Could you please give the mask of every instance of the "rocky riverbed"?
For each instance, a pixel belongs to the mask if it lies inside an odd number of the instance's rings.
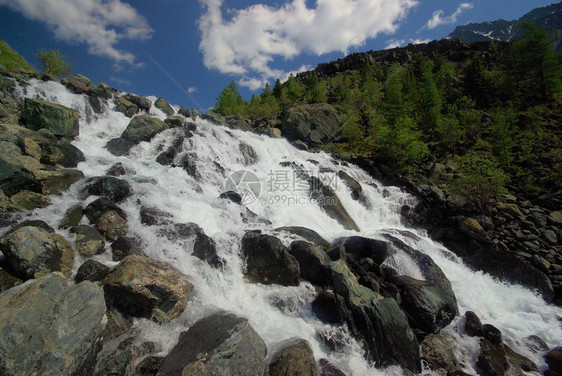
[[[422,185],[394,176],[395,182],[419,196],[418,200],[394,187],[386,187],[356,167],[324,153],[306,152],[322,142],[325,132],[336,132],[340,124],[334,109],[302,106],[289,115],[280,130],[267,123],[251,124],[239,117],[223,118],[211,112],[203,114],[168,104],[165,100],[122,93],[78,75],[62,80],[50,76],[9,73],[0,68],[0,191],[2,268],[0,272],[0,358],[6,375],[349,375],[418,373],[504,375],[545,372],[554,375],[561,373],[562,335],[554,305],[561,303],[562,269],[560,196],[528,198],[507,195],[488,216],[470,216],[436,185]],[[488,323],[501,308],[487,307],[475,313],[457,276],[470,272],[459,259],[472,268],[502,279],[496,282],[480,273],[466,274],[477,283],[490,280],[490,288],[521,295],[514,306],[506,296],[506,307],[520,306],[515,318],[528,317],[510,327],[503,319]],[[284,196],[264,186],[252,203],[252,180],[235,180],[235,190],[225,182],[238,170],[275,175],[278,189],[286,172],[297,179],[300,194],[285,198],[308,204],[275,206]],[[368,161],[354,161],[378,179],[388,179],[390,175]],[[422,227],[454,253],[434,243],[415,227]],[[327,128],[313,122],[319,112]],[[435,173],[450,173],[446,167],[435,166]],[[288,135],[294,146],[278,138]]]

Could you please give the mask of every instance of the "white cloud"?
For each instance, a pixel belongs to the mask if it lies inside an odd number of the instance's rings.
[[[191,94],[192,93],[197,92],[198,88],[196,87],[189,87],[187,90],[187,92]]]
[[[461,3],[453,14],[444,17],[444,10],[438,10],[434,12],[432,18],[428,20],[425,26],[429,29],[433,29],[441,25],[446,24],[452,24],[457,22],[457,18],[460,14],[466,10],[469,10],[473,8],[473,3]]]
[[[408,41],[404,39],[390,39],[392,40],[388,40],[385,49],[391,49],[404,46],[407,44],[405,43],[412,44],[423,44],[427,43],[431,41],[431,39],[409,39]]]
[[[56,37],[64,41],[78,43],[85,43],[88,47],[88,52],[92,54],[112,58],[116,63],[123,62],[134,64],[135,56],[129,52],[117,49],[116,45],[123,39],[138,40],[149,39],[153,31],[144,17],[137,12],[132,6],[119,0],[0,0],[0,6],[5,5],[15,11],[22,13],[26,18],[36,21],[43,21],[53,31]]]
[[[346,52],[352,47],[363,45],[367,39],[376,37],[381,33],[392,34],[410,9],[418,4],[418,0],[316,0],[316,8],[307,8],[305,0],[291,0],[279,7],[256,4],[241,10],[226,9],[229,19],[223,17],[223,0],[199,0],[205,9],[199,21],[199,25],[202,35],[200,46],[205,66],[223,73],[241,76],[239,83],[250,88],[261,87],[268,80],[286,76],[286,72],[270,67],[276,59],[291,59],[303,53],[319,55],[336,51]]]

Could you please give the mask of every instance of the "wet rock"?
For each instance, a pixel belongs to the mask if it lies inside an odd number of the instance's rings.
[[[296,149],[305,151],[309,151],[309,148],[307,144],[302,141],[298,140],[291,142],[291,145],[296,148]]]
[[[60,105],[37,99],[25,98],[24,105],[24,117],[28,128],[36,131],[43,128],[49,130],[53,135],[58,136],[73,138],[79,134],[79,112]]]
[[[155,101],[154,105],[168,116],[170,116],[174,114],[174,110],[173,109],[170,105],[163,97],[159,98]]]
[[[194,286],[186,280],[185,276],[169,265],[137,255],[132,255],[124,258],[118,266],[114,268],[104,281],[104,292],[109,306],[114,307],[129,316],[150,318],[159,322],[168,321],[178,316],[187,307],[187,298]]]
[[[116,163],[112,166],[106,171],[106,175],[117,177],[121,176],[126,174],[126,171],[122,163],[118,162],[119,163]]]
[[[102,289],[89,281],[70,286],[62,275],[54,273],[9,290],[0,296],[0,356],[8,374],[21,375],[69,375],[80,374],[85,370],[93,368],[96,354],[100,348],[100,343],[105,325],[105,304]]]
[[[246,319],[224,312],[218,312],[195,323],[185,332],[181,334],[178,343],[166,357],[158,373],[159,376],[195,375],[262,375],[265,367],[266,345]]]
[[[82,256],[86,257],[90,257],[94,255],[99,254],[104,252],[105,242],[103,238],[97,230],[89,226],[85,225],[77,225],[70,230],[76,234],[75,245],[76,249]]]
[[[224,266],[225,261],[218,256],[216,244],[213,239],[206,235],[201,227],[194,223],[182,223],[178,224],[174,224],[168,228],[163,230],[161,234],[167,237],[171,241],[176,243],[185,240],[194,238],[192,255],[206,262],[212,266],[218,268]]]
[[[150,111],[151,103],[149,99],[131,94],[125,94],[123,97],[137,106],[142,110],[148,112]]]
[[[113,241],[120,237],[126,236],[128,231],[128,225],[126,219],[120,216],[118,212],[112,211],[111,210],[103,213],[98,219],[95,223],[96,225],[96,229],[108,240]]]
[[[168,116],[164,121],[170,128],[174,128],[181,127],[184,125],[185,121],[184,117],[175,115],[171,115],[173,116]]]
[[[448,334],[442,333],[437,334],[430,334],[425,337],[420,346],[421,355],[421,359],[426,362],[429,367],[433,370],[443,369],[448,373],[461,369],[459,363],[453,351],[453,339]]]
[[[237,114],[238,115],[233,115],[225,116],[225,119],[224,124],[228,127],[232,129],[236,129],[248,131],[251,128],[250,121],[242,116]]]
[[[119,98],[115,98],[116,110],[122,113],[126,116],[130,118],[131,118],[140,111],[139,107],[135,104],[124,97],[117,97]]]
[[[186,118],[189,118],[193,120],[199,115],[197,111],[198,110],[192,109],[180,108],[178,112],[178,113]]]
[[[350,256],[356,261],[365,258],[370,258],[378,265],[382,264],[391,253],[391,251],[388,242],[384,241],[366,238],[358,236],[353,236],[351,237],[339,238],[334,241],[330,253],[332,255],[342,255],[346,258]],[[340,257],[334,259],[336,260]]]
[[[379,294],[359,284],[356,278],[342,259],[332,263],[332,271],[334,292],[342,296],[345,300],[344,317],[352,333],[364,340],[367,346],[367,358],[382,366],[397,364],[412,371],[417,371],[419,367],[419,346],[415,336],[410,328],[406,317],[394,299],[390,298],[384,298]]]
[[[59,169],[61,170],[49,171],[36,171],[35,174],[36,177],[42,185],[42,193],[46,195],[57,195],[67,190],[75,183],[84,178],[84,175],[81,171],[73,169]]]
[[[121,136],[122,138],[132,142],[133,144],[137,144],[143,141],[149,141],[157,134],[169,128],[164,122],[157,118],[146,115],[141,115],[133,118]]]
[[[285,227],[280,227],[275,229],[275,231],[282,231],[297,235],[303,238],[307,241],[316,245],[327,251],[330,249],[330,243],[321,236],[316,232],[307,228],[303,227],[293,226],[287,226]]]
[[[41,194],[29,191],[23,190],[10,197],[9,207],[11,210],[20,211],[32,210],[38,208],[44,208],[50,205],[50,198]]]
[[[90,96],[89,98],[88,96],[88,102],[90,106],[94,113],[99,114],[103,113],[104,109],[103,103],[102,102],[99,98]]]
[[[279,239],[269,235],[262,235],[249,232],[242,238],[241,250],[242,254],[246,259],[246,268],[245,275],[252,283],[274,284],[278,284],[286,286],[299,286],[300,270],[299,263],[289,252]]]
[[[54,144],[50,144],[42,146],[41,161],[43,163],[54,165],[59,164],[66,168],[76,168],[79,163],[85,161],[85,156],[82,151],[70,143],[65,141],[59,141]]]
[[[232,191],[226,191],[228,192],[221,193],[219,197],[222,199],[227,199],[237,204],[241,204],[242,202],[242,198],[239,193]]]
[[[121,156],[128,155],[130,150],[136,144],[129,140],[119,137],[120,138],[115,138],[108,141],[105,147],[106,149],[116,156]]]
[[[89,87],[91,83],[90,79],[80,74],[76,74],[69,77],[64,78],[61,82],[67,89],[76,94],[83,94],[87,92]]]
[[[509,364],[506,357],[505,352],[502,345],[495,345],[486,339],[480,339],[480,350],[476,364],[479,374],[483,376],[504,376],[509,368]]]
[[[483,337],[489,341],[493,344],[498,346],[502,344],[502,335],[501,331],[492,325],[490,324],[484,324],[482,327],[483,333]]]
[[[322,103],[323,104],[305,104],[293,106],[287,110],[282,120],[281,131],[289,140],[299,140],[313,146],[317,146],[328,143],[339,133],[341,126],[341,122],[336,110],[330,105]]]
[[[165,358],[161,356],[154,356],[151,355],[147,356],[139,362],[135,369],[135,374],[139,376],[156,376],[163,363]]]
[[[61,236],[55,233],[45,222],[39,223],[27,222],[9,231],[0,238],[0,249],[4,255],[7,263],[14,272],[16,276],[26,280],[32,278],[36,278],[54,271],[60,271],[68,276],[74,263],[74,251],[71,245]]]
[[[562,346],[557,346],[559,347],[556,347],[551,350],[544,356],[550,372],[554,372],[558,374],[562,374]]]
[[[535,335],[532,335],[527,337],[523,340],[525,344],[529,350],[534,353],[545,352],[549,350],[549,348],[545,341],[541,338],[540,337]]]
[[[239,149],[242,156],[242,160],[244,165],[248,166],[256,163],[258,157],[255,151],[251,146],[243,142],[239,144]]]
[[[86,185],[83,191],[89,195],[95,195],[104,197],[112,201],[117,203],[122,201],[129,197],[132,193],[130,185],[127,181],[111,176],[104,176],[100,177],[96,177],[86,180]]]
[[[142,245],[137,239],[129,237],[119,237],[111,244],[112,256],[113,261],[120,261],[127,256],[132,255],[142,255]]]
[[[338,171],[338,176],[346,185],[351,191],[351,195],[352,199],[357,200],[361,197],[362,191],[362,187],[360,183],[356,180],[350,176],[345,172],[345,171],[342,170]]]
[[[0,190],[4,191],[5,194],[9,196],[13,195],[23,190],[27,190],[38,193],[42,192],[42,186],[34,177],[34,176],[21,167],[8,162],[0,158]]]
[[[350,230],[361,231],[353,219],[349,214],[341,202],[332,188],[323,184],[317,177],[310,177],[308,180],[311,192],[311,196],[328,216],[338,221],[345,229]]]
[[[507,360],[510,367],[508,373],[511,375],[522,376],[526,375],[526,372],[535,372],[540,373],[538,366],[526,357],[513,351],[511,348],[506,345],[503,345]]]
[[[331,260],[324,250],[319,247],[304,241],[295,241],[291,243],[289,251],[292,256],[297,260],[300,266],[301,277],[318,286],[322,286],[326,287],[331,285],[331,271],[330,266]]]
[[[103,264],[91,259],[84,262],[79,268],[74,278],[75,282],[79,283],[86,280],[94,282],[103,280],[110,272],[110,268]]]
[[[189,175],[195,179],[197,180],[199,179],[199,175],[197,169],[197,155],[194,153],[187,153],[181,157],[181,159],[177,166],[178,166],[184,169],[187,173]]]
[[[118,206],[104,197],[103,197],[94,201],[87,205],[83,212],[89,220],[90,222],[95,224],[101,216],[105,213],[109,211],[115,212],[124,219],[128,219],[126,213]]]
[[[150,226],[159,225],[163,225],[168,224],[172,222],[173,215],[169,213],[163,211],[157,208],[151,207],[142,206],[140,210],[140,215],[141,223]]]
[[[346,374],[338,368],[332,364],[327,360],[327,359],[323,358],[319,360],[319,366],[320,376],[346,376]]]
[[[312,303],[312,310],[318,318],[324,322],[330,323],[334,324],[343,322],[343,317],[342,313],[337,307],[343,303],[338,300],[342,297],[336,296],[333,292],[327,291],[321,291]]]
[[[301,376],[321,376],[309,344],[306,340],[299,338],[293,338],[287,340],[280,344],[278,349],[272,355],[267,367],[266,376],[282,376],[286,375]]]
[[[0,293],[1,293],[8,290],[13,287],[20,285],[24,282],[23,280],[14,276],[5,270],[1,268],[0,269]]]
[[[471,311],[465,311],[465,325],[464,329],[466,334],[470,336],[474,336],[483,337],[484,335],[483,327],[481,321],[475,313]]]
[[[106,100],[111,99],[113,95],[113,91],[111,87],[104,83],[101,83],[97,84],[91,84],[88,88],[87,94],[92,97],[98,97]]]

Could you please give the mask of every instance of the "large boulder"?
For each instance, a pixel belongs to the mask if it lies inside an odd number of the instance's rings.
[[[443,370],[448,374],[460,370],[460,365],[453,351],[453,339],[450,335],[443,333],[437,334],[430,334],[425,337],[420,346],[421,359],[426,362],[427,366],[434,371]]]
[[[50,198],[41,194],[29,191],[24,190],[10,197],[9,209],[16,211],[21,211],[32,210],[38,208],[44,208],[50,205]]]
[[[366,343],[367,357],[381,366],[396,364],[415,372],[419,370],[419,346],[415,336],[408,324],[407,318],[393,298],[385,298],[364,286],[360,285],[356,278],[342,259],[332,263],[332,271],[334,292],[343,297],[346,306],[338,307],[343,313],[344,318],[352,332]]]
[[[169,128],[169,126],[159,119],[157,118],[146,115],[141,115],[133,118],[121,136],[124,139],[136,144],[143,141],[149,141],[157,134]]]
[[[174,114],[174,110],[173,109],[167,101],[163,98],[159,98],[155,101],[154,105],[168,116],[170,116]]]
[[[350,236],[352,237],[338,238],[332,244],[330,254],[336,259],[342,256],[347,260],[349,258],[356,262],[364,258],[370,258],[378,265],[382,264],[391,253],[392,251],[389,243],[385,241],[367,238],[359,236]]]
[[[99,254],[104,252],[105,242],[103,238],[97,230],[89,226],[85,225],[77,225],[71,229],[71,232],[75,233],[76,235],[75,243],[76,249],[81,255],[86,257],[90,257],[94,255]]]
[[[140,111],[139,107],[135,104],[126,98],[124,97],[117,97],[116,99],[115,97],[116,110],[122,113],[128,117],[131,118]]]
[[[275,231],[281,231],[296,235],[301,237],[307,241],[316,245],[327,251],[330,249],[330,243],[315,231],[304,227],[294,226],[286,226],[284,227],[280,227],[275,229]]]
[[[0,295],[0,354],[6,374],[21,375],[76,375],[93,368],[96,354],[100,347],[100,343],[106,322],[105,316],[106,308],[102,289],[90,281],[71,286],[61,274],[53,273],[11,289]]]
[[[80,74],[76,74],[66,78],[60,81],[64,86],[72,92],[76,94],[83,94],[87,92],[89,87],[91,84],[91,80],[84,76]]]
[[[144,111],[149,112],[150,111],[151,103],[149,99],[144,97],[138,96],[131,94],[125,94],[123,97],[133,103],[139,108]]]
[[[110,176],[102,176],[100,177],[94,177],[86,180],[84,191],[87,195],[95,195],[104,197],[114,202],[119,202],[124,200],[132,194],[132,190],[129,183],[125,180]]]
[[[341,121],[334,107],[324,102],[319,104],[303,104],[294,106],[288,109],[285,114],[282,121],[281,130],[284,136],[291,140],[300,140],[312,146],[317,146],[325,144],[331,141],[339,132],[341,128]]]
[[[319,368],[315,360],[313,352],[308,341],[300,338],[291,338],[280,344],[278,349],[273,353],[267,367],[266,376],[283,376],[287,375],[296,376],[320,376]]]
[[[48,129],[54,135],[64,137],[73,138],[79,134],[79,112],[60,105],[37,99],[25,98],[24,105],[24,117],[28,128],[36,131],[40,129]]]
[[[288,286],[299,286],[300,271],[299,262],[290,254],[288,249],[282,244],[280,240],[272,236],[268,235],[257,234],[253,232],[249,232],[242,238],[241,251],[243,256],[246,260],[246,270],[245,275],[251,282],[267,284],[278,284]]]
[[[62,169],[58,170],[38,170],[33,173],[42,186],[42,193],[46,195],[51,195],[53,194],[58,195],[65,191],[76,182],[84,178],[84,174],[80,170],[70,169]]]
[[[191,223],[176,223],[164,228],[160,232],[160,234],[164,235],[167,239],[177,244],[181,244],[185,242],[193,243],[193,250],[192,255],[200,259],[217,268],[223,266],[225,261],[217,255],[217,247],[215,241],[207,235],[201,227],[194,223],[190,222]]]
[[[166,357],[157,375],[162,376],[201,375],[214,375],[218,376],[237,375],[262,375],[265,367],[266,346],[264,342],[254,330],[247,320],[227,312],[218,312],[195,323],[185,332],[181,334],[178,343]]]
[[[327,287],[331,285],[331,271],[330,266],[331,260],[325,251],[321,248],[305,241],[295,241],[291,243],[289,252],[298,261],[300,268],[301,276],[315,285]]]
[[[8,162],[1,158],[0,159],[0,188],[6,195],[10,196],[22,190],[27,190],[39,193],[42,191],[42,185],[36,180],[34,176],[22,167]]]
[[[105,296],[109,306],[114,307],[129,316],[150,318],[158,322],[168,321],[180,315],[187,306],[187,298],[194,286],[187,281],[187,277],[167,264],[138,255],[131,255],[124,258],[112,271],[104,281]]]
[[[0,238],[0,249],[4,255],[9,266],[17,276],[23,279],[37,278],[48,273],[56,271],[60,271],[69,276],[74,263],[74,251],[70,243],[61,236],[55,233],[45,222],[38,221],[36,222],[25,222],[16,227],[8,232]]]

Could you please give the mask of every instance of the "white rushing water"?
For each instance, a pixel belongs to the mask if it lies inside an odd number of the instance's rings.
[[[405,227],[400,220],[399,210],[402,205],[415,203],[413,198],[394,187],[384,187],[354,165],[341,164],[326,153],[311,153],[295,149],[285,139],[276,139],[214,125],[202,119],[196,119],[197,127],[193,136],[184,142],[184,151],[197,155],[196,168],[201,177],[195,180],[182,169],[163,166],[156,162],[156,156],[171,144],[177,131],[173,129],[162,132],[150,142],[144,142],[134,147],[129,156],[116,157],[103,148],[108,140],[120,136],[131,120],[111,107],[99,116],[90,110],[85,96],[72,94],[59,84],[32,80],[29,86],[18,88],[21,96],[42,98],[80,111],[80,136],[73,142],[87,157],[78,167],[88,177],[104,175],[106,170],[119,161],[128,173],[121,177],[131,184],[134,194],[120,205],[129,217],[130,234],[143,240],[147,256],[171,264],[190,277],[195,289],[187,310],[180,317],[167,324],[159,325],[147,320],[138,320],[137,325],[143,329],[143,337],[161,343],[164,352],[174,346],[180,333],[198,319],[218,309],[228,310],[247,318],[271,349],[282,340],[295,336],[307,339],[311,343],[316,359],[325,357],[351,375],[402,374],[400,367],[378,370],[364,360],[360,346],[344,328],[325,324],[315,318],[309,306],[316,293],[312,284],[303,281],[299,287],[268,286],[246,283],[243,277],[243,263],[239,256],[239,243],[246,230],[259,228],[265,233],[273,233],[272,229],[283,226],[303,226],[316,231],[328,241],[344,236],[355,235],[381,239],[386,234],[390,234],[432,257],[451,281],[461,314],[468,310],[475,311],[484,323],[492,324],[501,330],[505,341],[517,351],[544,365],[540,355],[531,353],[521,340],[528,335],[538,335],[551,346],[562,345],[562,331],[557,320],[558,309],[548,305],[534,293],[520,286],[500,282],[487,275],[470,271],[450,251],[429,239],[422,231]],[[156,227],[141,226],[139,215],[140,203],[171,213],[176,223],[195,222],[217,243],[219,253],[227,262],[224,270],[214,269],[191,255],[190,245],[172,243],[156,233]],[[303,167],[310,175],[320,177],[334,188],[345,207],[360,228],[360,233],[344,229],[338,222],[326,215],[301,187],[291,168],[281,166],[279,162],[292,162]],[[256,214],[271,221],[272,225],[243,220],[244,207],[220,198],[228,176],[239,170],[249,170],[262,182],[259,198],[246,206]],[[51,198],[53,206],[34,211],[33,215],[55,227],[67,208],[82,201],[77,198],[80,182],[65,193]],[[456,337],[455,351],[466,371],[472,373],[477,352],[476,339],[460,335],[458,318],[446,330]],[[335,178],[335,172],[342,170],[362,183],[364,197],[361,202],[353,200],[346,185]],[[399,272],[420,278],[420,272],[406,255],[397,254],[392,261]],[[241,143],[251,146],[257,155],[257,162],[246,165],[238,147]],[[342,350],[331,352],[321,342],[318,333],[346,344]],[[106,252],[95,258],[109,265],[113,265],[108,244]],[[282,233],[274,233],[288,246],[294,238]],[[150,115],[164,119],[165,115],[153,106]],[[69,240],[73,240],[73,234],[62,232]],[[83,205],[92,201],[97,197],[89,197]]]

